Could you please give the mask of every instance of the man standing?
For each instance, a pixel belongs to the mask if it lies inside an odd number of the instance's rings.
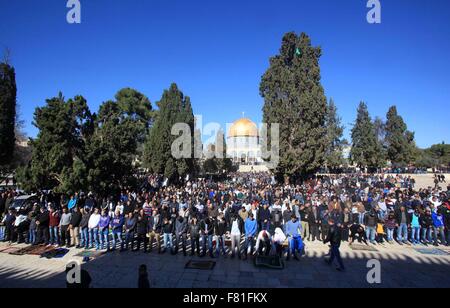
[[[69,228],[71,240],[70,245],[71,247],[75,245],[76,249],[80,247],[79,236],[79,227],[81,222],[82,216],[78,207],[73,208],[72,216],[70,222]]]
[[[306,205],[301,205],[299,211],[301,226],[302,233],[301,236],[305,240],[309,238],[310,231],[309,228],[309,212],[310,204],[308,203],[304,204]]]
[[[245,222],[245,233],[244,256],[244,260],[248,259],[247,258],[248,251],[250,245],[250,255],[253,255],[254,244],[254,240],[256,236],[257,230],[257,223],[255,219],[254,218],[253,213],[249,213],[249,216]]]
[[[208,217],[203,220],[202,220],[200,224],[200,228],[202,236],[202,243],[203,247],[202,256],[206,256],[206,244],[208,241],[208,246],[209,254],[211,258],[214,258],[213,251],[213,242],[212,244],[213,238],[214,224],[209,217]]]
[[[49,241],[49,214],[45,207],[41,207],[40,209],[40,213],[38,214],[36,218],[37,232],[37,239],[36,244],[41,244],[48,245]]]
[[[237,215],[232,209],[232,212],[229,226],[229,230],[231,237],[231,249],[232,251],[231,258],[235,257],[236,248],[237,249],[237,253],[239,260],[241,257],[240,246],[241,236],[242,232],[243,234],[243,224],[242,220],[239,215]]]
[[[294,255],[294,259],[298,261],[299,261],[299,258],[296,253],[297,251],[301,254],[302,254],[304,247],[304,245],[300,234],[301,232],[301,225],[294,213],[293,215],[292,213],[291,220],[286,223],[285,228],[285,233],[289,240],[289,249],[287,257],[287,259],[285,260],[289,261],[291,253]]]
[[[149,235],[148,233],[150,247],[149,250],[152,251],[153,243],[154,238],[155,240],[157,245],[158,251],[158,253],[161,253],[161,248],[160,237],[162,228],[162,224],[161,215],[156,208],[155,210],[154,208],[152,216],[149,219]]]
[[[330,265],[332,264],[335,258],[337,258],[336,259],[338,263],[338,267],[336,267],[336,270],[340,271],[344,271],[345,269],[340,254],[339,248],[340,248],[342,232],[341,228],[336,225],[334,221],[330,219],[328,222],[329,227],[328,234],[325,240],[324,239],[324,244],[330,243],[330,259],[326,261],[325,262]]]
[[[188,228],[187,218],[183,217],[184,216],[179,216],[176,221],[175,224],[176,241],[175,250],[175,254],[178,253],[180,242],[181,244],[184,256],[186,256],[187,255],[186,248],[187,232]]]
[[[122,236],[124,221],[124,219],[119,210],[116,209],[115,215],[111,221],[112,235],[112,250],[116,250],[116,243],[117,245],[116,238],[117,238],[119,244],[121,245],[122,243]]]
[[[398,210],[396,214],[397,228],[398,226],[397,235],[399,244],[408,244],[408,226],[410,223],[410,216],[406,211],[405,207],[401,206],[399,210]]]

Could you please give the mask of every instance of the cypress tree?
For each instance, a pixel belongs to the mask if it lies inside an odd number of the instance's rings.
[[[367,106],[363,101],[359,105],[357,112],[357,119],[351,133],[352,140],[351,159],[356,165],[363,168],[367,167],[371,169],[382,167],[384,163],[382,147],[376,135],[374,124],[370,117]]]
[[[177,84],[172,84],[170,88],[164,91],[161,99],[157,104],[159,110],[156,119],[145,144],[144,149],[144,164],[153,172],[163,174],[172,181],[193,173],[197,170],[196,160],[194,158],[194,125],[195,121],[190,98],[184,95],[178,88]],[[177,123],[184,123],[188,124],[191,131],[191,158],[173,159],[171,151],[172,144],[179,136],[171,135],[172,127]]]
[[[16,110],[16,98],[17,92],[14,68],[5,62],[6,63],[0,63],[0,150],[0,170],[7,167],[10,163],[13,157],[15,142],[15,132]]]
[[[319,60],[322,53],[320,47],[312,47],[310,38],[304,33],[297,35],[291,31],[283,36],[280,53],[270,59],[270,66],[263,76],[260,86],[260,94],[264,98],[263,119],[268,126],[268,132],[272,123],[280,123],[279,145],[280,153],[280,161],[276,171],[277,175],[285,178],[304,177],[318,170],[324,164],[327,144],[327,132],[325,126],[327,103],[321,83]]]
[[[407,130],[407,126],[402,117],[398,114],[396,106],[391,106],[387,114],[386,131],[386,135],[385,139],[387,147],[387,156],[394,167],[404,167],[413,161],[415,152],[414,133]]]
[[[336,169],[345,164],[343,156],[343,138],[344,126],[341,125],[341,119],[337,113],[337,108],[333,100],[334,99],[330,99],[327,109],[326,125],[327,131],[327,139],[328,144],[326,154],[326,163],[328,168],[332,169]]]

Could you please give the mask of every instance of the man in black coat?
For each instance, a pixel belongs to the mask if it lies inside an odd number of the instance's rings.
[[[39,244],[43,244],[48,245],[49,241],[49,212],[44,208],[46,207],[41,207],[39,213],[36,218],[37,232],[37,239],[36,243]]]
[[[332,219],[329,219],[328,222],[329,228],[327,236],[325,240],[324,239],[324,244],[329,243],[330,243],[330,256],[329,260],[326,260],[327,265],[328,263],[330,266],[336,257],[338,264],[338,267],[335,268],[339,271],[344,271],[345,269],[340,255],[340,251],[339,250],[342,238],[342,231],[341,227],[338,227]]]

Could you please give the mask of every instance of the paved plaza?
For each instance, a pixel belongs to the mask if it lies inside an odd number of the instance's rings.
[[[439,251],[447,255],[432,255],[426,254],[436,248],[429,246],[424,248],[425,254],[415,250],[412,246],[400,246],[396,244],[375,247],[379,251],[354,251],[345,243],[341,249],[344,262],[347,268],[346,272],[337,272],[322,260],[327,252],[326,246],[320,243],[307,243],[307,253],[300,261],[288,261],[284,270],[263,269],[254,267],[252,260],[243,261],[219,258],[213,270],[199,270],[185,269],[185,264],[192,259],[181,254],[174,256],[169,254],[159,255],[154,252],[148,255],[141,252],[111,253],[105,254],[82,265],[90,274],[93,280],[92,287],[99,288],[119,287],[126,288],[133,288],[137,286],[137,273],[139,264],[147,264],[152,287],[160,288],[167,287],[190,288],[216,288],[225,287],[230,288],[253,287],[283,288],[287,287],[302,288],[327,287],[352,288],[357,287],[441,287],[450,288],[450,248],[439,247]],[[73,257],[79,250],[74,249],[62,259],[47,259],[29,255],[17,256],[0,253],[0,287],[65,287],[65,265],[72,260],[82,261],[82,257]],[[370,285],[365,278],[369,270],[366,266],[369,259],[378,259],[381,263],[381,285]]]

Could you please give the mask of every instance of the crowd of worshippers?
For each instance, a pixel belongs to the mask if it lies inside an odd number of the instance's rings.
[[[448,245],[450,241],[450,186],[445,190],[440,187],[415,190],[409,177],[377,175],[353,175],[319,176],[302,182],[287,184],[277,183],[269,173],[235,174],[227,180],[219,181],[204,179],[189,180],[181,185],[169,185],[160,177],[152,176],[136,191],[126,190],[116,197],[101,198],[91,193],[77,193],[66,200],[62,195],[59,199],[49,194],[39,194],[40,199],[28,213],[8,208],[15,197],[13,191],[5,192],[0,197],[0,206],[3,210],[2,229],[3,241],[26,243],[33,245],[50,245],[102,250],[139,251],[165,253],[165,252],[214,257],[238,257],[244,259],[255,254],[277,254],[288,259],[293,255],[296,260],[304,253],[305,241],[326,241],[331,226],[338,228],[340,240],[352,243],[361,242],[367,245],[393,244],[400,245]]]

